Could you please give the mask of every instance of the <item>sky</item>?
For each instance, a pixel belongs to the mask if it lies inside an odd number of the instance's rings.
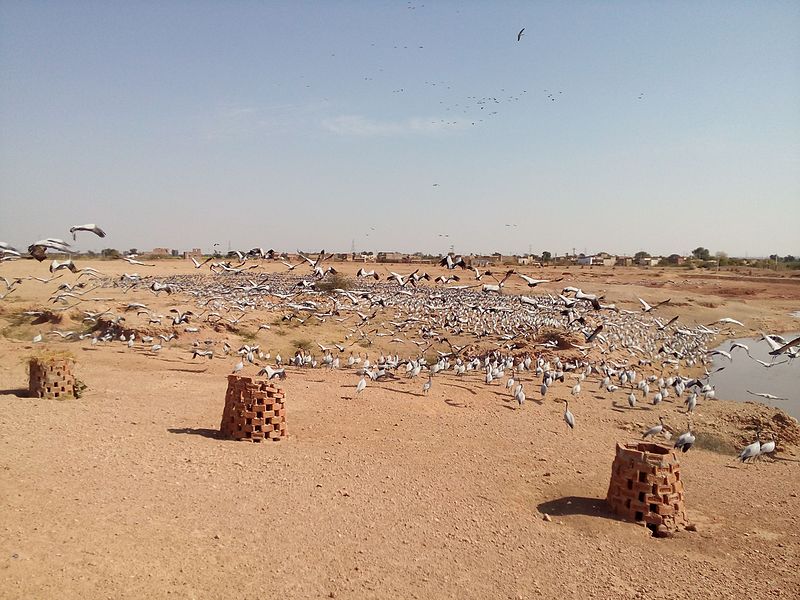
[[[70,225],[96,222],[109,234],[104,240],[84,233],[75,245],[79,250],[220,247],[358,251],[542,253],[687,253],[699,246],[737,256],[800,255],[800,3],[764,1],[598,2],[290,1],[0,2],[0,240],[23,247],[44,237],[68,238]]]

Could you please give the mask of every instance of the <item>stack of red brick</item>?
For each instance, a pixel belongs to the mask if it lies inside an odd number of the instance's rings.
[[[607,501],[612,510],[619,516],[627,520],[656,528],[660,526],[673,530],[687,523],[684,504],[684,496],[677,453],[672,449],[652,443],[634,443],[625,445],[617,444],[616,455],[613,465],[611,479],[607,496]]]
[[[75,378],[72,372],[73,362],[67,359],[51,359],[45,360],[34,358],[29,361],[29,394],[33,397],[52,399],[62,399],[74,398],[75,386]]]
[[[282,390],[270,384],[267,380],[229,374],[227,392],[220,430],[223,437],[240,440],[244,439],[259,442],[266,439],[276,441],[288,435],[285,416],[285,397]]]

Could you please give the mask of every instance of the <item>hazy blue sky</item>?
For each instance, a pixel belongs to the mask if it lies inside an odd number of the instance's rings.
[[[348,250],[353,239],[358,249],[455,251],[550,252],[687,252],[699,245],[739,255],[800,254],[800,2],[440,2],[436,1],[286,2],[8,2],[0,3],[0,239],[23,246],[42,237],[66,237],[71,224],[95,222],[109,231],[107,240],[81,237],[80,248],[228,246]]]

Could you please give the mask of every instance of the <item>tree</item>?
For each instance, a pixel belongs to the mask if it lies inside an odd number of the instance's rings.
[[[710,252],[707,248],[699,247],[692,251],[692,255],[696,258],[701,260],[706,261],[710,259]]]
[[[643,258],[646,258],[651,256],[649,252],[643,251],[638,251],[634,256],[634,257],[637,261]]]
[[[551,260],[552,256],[550,252],[548,251],[543,251],[542,254],[542,261],[544,262],[548,262]]]
[[[714,254],[717,259],[719,266],[726,266],[730,263],[727,253],[726,253],[722,251],[719,251]]]
[[[115,259],[120,258],[120,254],[118,250],[111,248],[106,248],[101,251],[101,255],[105,258]]]

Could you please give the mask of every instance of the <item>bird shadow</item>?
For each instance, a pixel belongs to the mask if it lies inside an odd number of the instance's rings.
[[[204,373],[208,371],[208,369],[206,368],[198,370],[194,369],[182,368],[169,368],[165,370],[168,371],[175,372],[198,373]]]
[[[220,430],[204,428],[194,428],[186,427],[184,428],[167,428],[168,432],[176,434],[184,434],[197,435],[213,439],[222,439]]]
[[[617,515],[612,512],[604,499],[573,496],[567,496],[541,503],[537,507],[540,512],[552,516],[562,516],[583,515],[604,518],[617,521],[621,520]]]
[[[441,385],[449,387],[453,387],[461,389],[469,392],[473,395],[477,395],[476,391],[466,386],[454,384],[452,383],[445,383],[443,381]]]
[[[403,394],[410,395],[418,397],[426,397],[426,395],[421,393],[418,393],[410,391],[393,388],[386,386],[385,385],[384,389],[395,392]]]
[[[15,396],[19,398],[26,398],[30,397],[28,388],[12,388],[10,389],[6,389],[0,390],[0,395],[11,395]]]
[[[456,402],[450,399],[445,399],[444,402],[448,405],[452,407],[459,408],[469,408],[469,406],[465,404]]]

